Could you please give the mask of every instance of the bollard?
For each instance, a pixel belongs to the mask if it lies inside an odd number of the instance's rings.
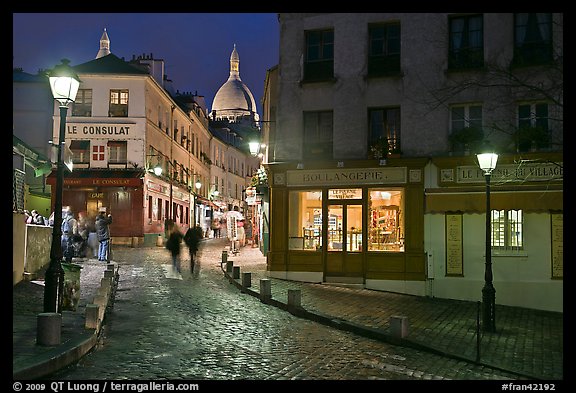
[[[131,247],[134,248],[138,247],[139,239],[138,237],[132,237],[131,240]]]
[[[37,317],[37,338],[36,342],[38,345],[49,346],[59,345],[61,342],[61,337],[62,315],[58,313],[47,312],[49,313],[40,313]]]
[[[104,277],[106,278],[110,278],[111,280],[112,281],[114,277],[114,270],[105,270],[104,273]]]
[[[239,279],[240,277],[240,267],[238,266],[234,266],[233,269],[233,279]]]
[[[408,336],[408,318],[405,316],[390,316],[390,324],[391,334],[396,337],[404,338]]]
[[[231,273],[233,270],[233,261],[227,261],[226,264],[226,271],[227,273]]]
[[[301,290],[288,289],[288,306],[291,307],[301,307]]]
[[[249,272],[245,272],[243,273],[242,274],[242,286],[246,288],[251,287],[251,273]]]
[[[158,247],[162,247],[163,245],[163,239],[162,235],[159,234],[157,238],[156,244]]]
[[[272,295],[271,294],[271,280],[269,279],[260,279],[260,299],[263,303],[264,302],[271,299]]]
[[[227,260],[228,254],[226,250],[222,251],[222,262],[223,264],[227,262]]]
[[[99,317],[100,311],[99,313],[100,306],[96,304],[88,304],[86,305],[85,314],[85,328],[88,329],[98,329]]]

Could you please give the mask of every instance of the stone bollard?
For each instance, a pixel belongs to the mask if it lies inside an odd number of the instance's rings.
[[[251,273],[249,272],[245,272],[243,273],[242,274],[242,286],[246,288],[251,287]]]
[[[265,302],[271,299],[272,295],[271,294],[271,280],[266,278],[264,279],[260,279],[260,301]]]
[[[163,236],[159,234],[157,238],[156,245],[156,246],[161,247],[163,246]]]
[[[391,316],[389,321],[390,323],[391,334],[396,337],[404,338],[408,336],[408,331],[409,327],[408,322],[408,318],[405,316]]]
[[[110,278],[111,280],[111,282],[114,278],[114,270],[108,270],[108,269],[104,271],[104,277],[106,278]]]
[[[36,342],[38,345],[49,346],[59,345],[61,342],[61,337],[62,315],[59,313],[48,312],[46,313],[41,313],[37,315],[37,337]]]
[[[86,305],[85,314],[85,328],[88,329],[97,329],[98,327],[99,322],[100,306],[96,304],[88,304]]]
[[[233,261],[227,261],[226,264],[226,271],[227,273],[231,273],[233,270]]]
[[[301,290],[288,289],[288,306],[291,307],[301,307]]]
[[[238,266],[234,266],[233,269],[233,279],[239,279],[240,277],[240,267]]]

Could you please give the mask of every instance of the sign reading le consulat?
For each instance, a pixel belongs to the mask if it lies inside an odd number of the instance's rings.
[[[406,183],[407,179],[407,174],[406,167],[391,167],[389,168],[362,168],[340,169],[310,170],[295,170],[287,171],[286,182],[286,186],[307,186],[330,185],[347,185],[370,184],[379,184]]]
[[[113,135],[120,136],[130,136],[131,128],[135,124],[114,124],[100,123],[96,124],[78,123],[69,123],[67,126],[67,135],[72,136],[109,136]]]

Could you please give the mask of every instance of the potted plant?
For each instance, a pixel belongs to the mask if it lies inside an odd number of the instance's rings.
[[[369,157],[375,159],[384,159],[388,156],[389,148],[388,139],[384,137],[380,137],[369,145]]]
[[[550,142],[550,135],[548,130],[540,126],[523,126],[514,132],[513,137],[517,152],[533,151],[539,149],[548,147]]]
[[[466,153],[470,154],[470,151],[475,151],[480,144],[484,138],[484,134],[482,129],[478,127],[465,127],[458,130],[453,131],[448,137],[452,147],[452,151],[457,151],[462,150]]]

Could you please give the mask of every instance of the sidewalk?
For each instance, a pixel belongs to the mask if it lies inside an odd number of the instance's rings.
[[[239,278],[233,278],[233,272],[228,273],[219,259],[205,262],[204,266],[222,270],[225,277],[242,292],[260,298],[260,279],[270,279],[271,298],[260,300],[298,316],[340,329],[393,344],[406,346],[476,363],[477,351],[477,303],[420,297],[331,284],[313,284],[270,278],[266,275],[266,259],[257,248],[246,245],[238,255],[228,257],[234,267],[239,268]],[[84,328],[86,305],[92,302],[97,292],[107,264],[93,260],[78,263],[83,266],[81,277],[81,297],[77,311],[63,311],[61,346],[45,347],[35,345],[37,314],[42,312],[44,286],[31,282],[22,282],[13,287],[13,380],[24,380],[42,378],[78,360],[97,344],[98,332]],[[545,380],[563,380],[563,314],[496,305],[496,333],[482,334],[480,364],[515,373],[520,377]],[[408,335],[402,339],[393,333],[389,322],[392,316],[406,317]],[[300,307],[288,306],[288,290],[300,291]],[[243,273],[250,273],[250,286],[242,286]],[[227,243],[225,239],[215,239],[208,242],[221,242],[223,250]]]
[[[365,289],[354,286],[306,283],[270,278],[266,275],[266,259],[257,248],[243,247],[239,255],[227,257],[234,267],[239,267],[239,276],[234,278],[234,272],[228,272],[223,264],[224,275],[243,292],[258,297],[264,302],[286,310],[295,315],[344,330],[397,345],[401,345],[483,365],[510,372],[530,379],[563,380],[563,314],[501,305],[496,306],[496,333],[481,333],[480,359],[477,363],[477,329],[478,303],[472,302],[422,297]],[[408,335],[401,339],[389,322],[392,316],[406,317]],[[270,279],[271,299],[263,299],[260,295],[260,279]],[[288,290],[300,290],[300,307],[288,306]],[[244,273],[250,273],[250,279],[244,277]],[[243,278],[250,286],[244,287]]]
[[[13,287],[13,380],[28,380],[42,378],[71,364],[78,360],[92,349],[98,343],[99,329],[87,329],[85,325],[86,305],[92,303],[98,291],[108,264],[93,259],[75,263],[82,266],[80,278],[80,297],[76,311],[62,311],[61,342],[59,346],[41,346],[36,344],[37,324],[37,315],[43,312],[44,286],[43,280],[33,281],[22,281]]]

